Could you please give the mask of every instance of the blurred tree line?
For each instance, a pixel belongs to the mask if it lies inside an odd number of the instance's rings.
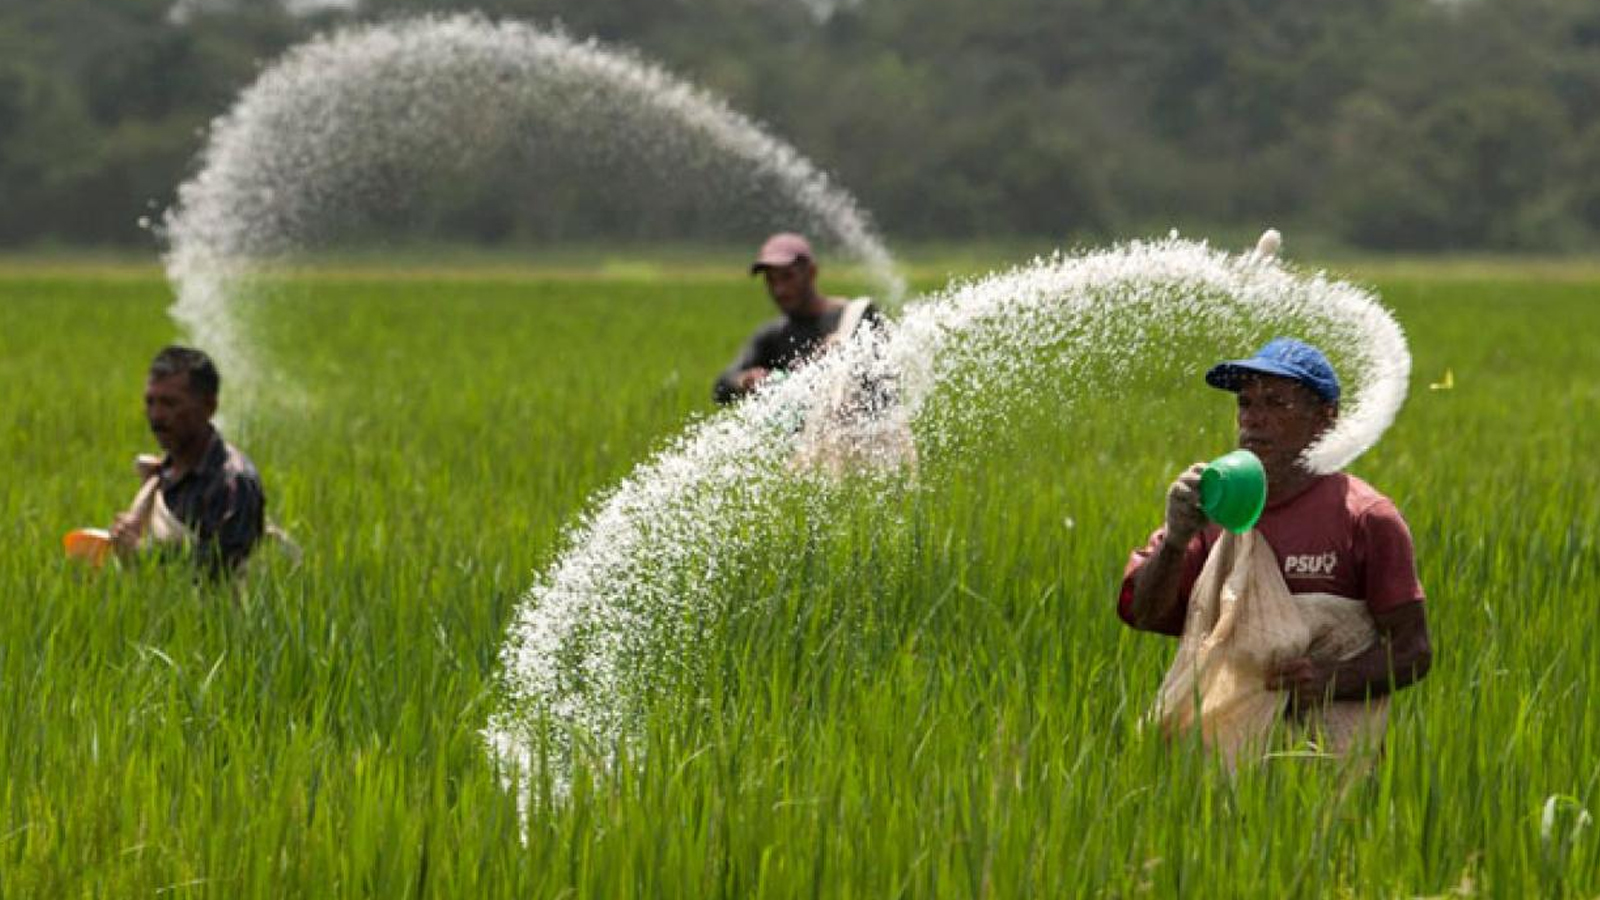
[[[541,23],[631,46],[760,120],[835,175],[894,237],[928,239],[1051,237],[1089,240],[1161,228],[1288,226],[1364,247],[1414,250],[1590,248],[1600,242],[1600,7],[1591,0],[1352,0],[1290,3],[1270,0],[366,0],[353,8],[238,0],[187,0],[180,16],[171,0],[7,0],[0,8],[0,243],[149,243],[136,220],[158,215],[193,169],[206,124],[285,47],[336,24],[469,9]],[[515,240],[515,228],[467,229],[485,238]],[[494,191],[482,191],[485,217],[493,218]]]

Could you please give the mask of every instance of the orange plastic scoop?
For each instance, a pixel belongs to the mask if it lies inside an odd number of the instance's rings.
[[[113,547],[108,530],[97,528],[79,528],[66,533],[62,539],[65,552],[69,557],[84,560],[96,568],[103,566],[112,553]]]
[[[97,568],[102,567],[112,554],[113,547],[108,530],[97,528],[80,528],[67,532],[63,537],[63,547],[68,557],[82,559]],[[128,515],[136,521],[136,532],[142,532],[151,514],[160,481],[159,475],[152,475],[145,480],[128,511]]]

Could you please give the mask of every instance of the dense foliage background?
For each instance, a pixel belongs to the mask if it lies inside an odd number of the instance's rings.
[[[218,0],[15,0],[0,7],[0,247],[52,242],[147,245],[153,240],[136,223],[168,206],[203,143],[205,125],[284,48],[330,26],[430,11],[476,10],[548,24],[637,49],[766,123],[842,180],[896,239],[958,239],[1035,236],[1092,240],[1171,226],[1254,229],[1267,221],[1357,247],[1419,250],[1592,248],[1600,236],[1600,6],[1580,0],[1351,0],[1339,3],[1285,3],[1262,0],[589,0],[366,0],[353,6],[301,1],[283,6]],[[484,190],[461,234],[491,244],[535,236],[495,207],[502,194]]]

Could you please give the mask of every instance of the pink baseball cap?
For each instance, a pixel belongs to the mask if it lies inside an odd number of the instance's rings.
[[[753,276],[768,267],[785,267],[791,265],[800,258],[811,260],[815,258],[808,241],[801,235],[789,232],[782,232],[770,236],[761,247],[749,270]]]

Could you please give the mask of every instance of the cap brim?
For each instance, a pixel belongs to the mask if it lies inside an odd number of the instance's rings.
[[[1221,363],[1214,366],[1206,373],[1205,380],[1212,387],[1237,393],[1243,378],[1253,375],[1268,375],[1287,378],[1303,384],[1300,373],[1269,361],[1257,359],[1246,359]]]
[[[763,270],[769,268],[784,268],[792,265],[805,257],[801,255],[797,255],[784,259],[766,258],[754,260],[749,269],[751,275],[759,274]]]

